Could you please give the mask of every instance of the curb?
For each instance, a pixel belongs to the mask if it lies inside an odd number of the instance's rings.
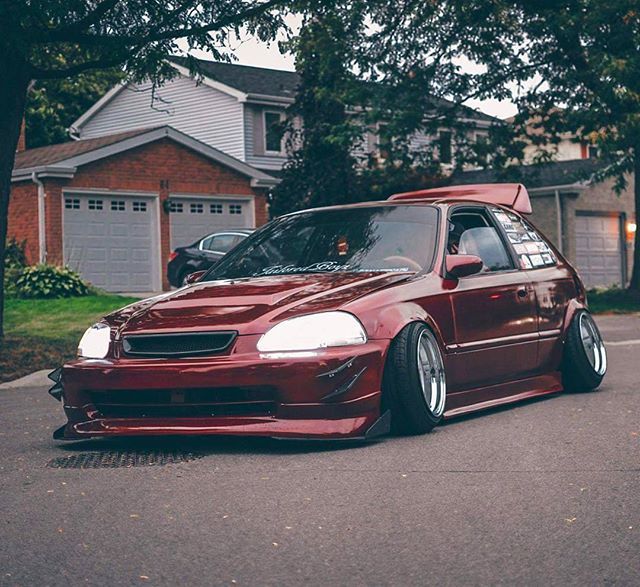
[[[43,369],[45,370],[40,370],[15,380],[0,384],[0,390],[17,389],[31,387],[50,387],[52,382],[48,379],[47,374],[54,370],[52,369]]]

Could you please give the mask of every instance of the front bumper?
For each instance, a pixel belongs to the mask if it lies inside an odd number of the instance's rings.
[[[372,340],[364,345],[326,349],[315,352],[292,354],[261,354],[255,351],[258,336],[241,336],[229,355],[184,359],[143,359],[77,360],[63,366],[56,389],[62,388],[62,399],[68,423],[55,434],[56,438],[68,440],[106,436],[175,435],[233,435],[320,439],[356,438],[385,432],[388,427],[388,416],[379,422],[382,374],[389,340]],[[144,396],[144,404],[131,403],[132,397]],[[197,396],[197,403],[188,398]]]

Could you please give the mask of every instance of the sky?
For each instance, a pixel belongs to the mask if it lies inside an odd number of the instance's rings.
[[[279,50],[277,43],[266,44],[253,37],[248,35],[231,43],[231,51],[236,58],[236,63],[260,67],[293,71],[295,69],[292,55],[282,54]],[[487,100],[470,100],[466,104],[471,107],[493,116],[503,119],[515,115],[517,111],[515,105],[509,101]],[[192,51],[193,56],[206,59],[211,57],[204,52]],[[470,63],[463,66],[465,71],[472,71],[476,68]]]

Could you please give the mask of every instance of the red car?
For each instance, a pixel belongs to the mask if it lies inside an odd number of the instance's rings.
[[[129,435],[212,434],[334,439],[375,437],[391,430],[406,434],[427,433],[444,418],[526,398],[568,390],[592,390],[599,385],[607,369],[604,343],[587,307],[584,289],[575,270],[523,216],[531,212],[528,193],[522,184],[497,184],[454,187],[395,195],[388,201],[318,209],[282,216],[254,233],[209,271],[181,289],[125,307],[88,329],[79,345],[78,358],[53,373],[52,395],[62,399],[68,422],[53,435],[60,439]]]

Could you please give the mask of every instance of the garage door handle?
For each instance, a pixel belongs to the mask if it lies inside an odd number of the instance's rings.
[[[518,297],[523,298],[524,298],[528,295],[528,291],[527,289],[523,287],[518,289],[517,292]]]

